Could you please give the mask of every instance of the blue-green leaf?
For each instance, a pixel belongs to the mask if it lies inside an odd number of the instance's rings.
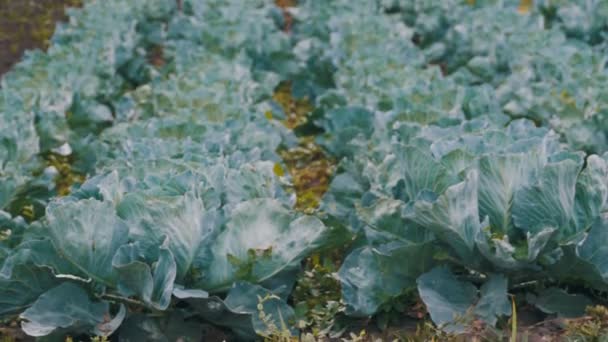
[[[109,307],[108,303],[91,301],[87,293],[80,287],[72,283],[66,282],[50,290],[39,297],[37,301],[20,315],[20,318],[25,320],[22,324],[23,329],[29,336],[44,336],[49,334],[59,328],[68,328],[93,332],[96,326],[104,323],[109,315]],[[104,331],[108,335],[114,331]]]
[[[512,312],[511,302],[510,302],[507,291],[508,287],[508,279],[503,275],[495,275],[490,276],[488,280],[483,285],[480,290],[480,294],[481,296],[478,302],[476,303],[474,312],[476,316],[492,326],[495,326],[497,319],[503,316],[510,316]]]
[[[263,287],[244,282],[237,282],[232,286],[224,300],[217,297],[201,298],[187,298],[186,301],[195,308],[198,313],[207,320],[221,326],[227,327],[234,331],[241,339],[255,339],[256,334],[265,335],[271,332],[269,324],[281,330],[284,326],[289,333],[294,333],[295,315],[293,309],[282,300]],[[266,320],[261,319],[260,312],[264,312],[263,316]]]
[[[582,165],[581,160],[576,158],[567,158],[560,161],[550,163],[546,165],[541,174],[538,181],[530,186],[525,186],[515,194],[512,212],[515,225],[522,230],[535,234],[547,227],[558,227],[560,237],[567,237],[576,232],[574,211],[576,180]]]
[[[342,289],[342,296],[347,306],[347,314],[358,316],[369,316],[375,313],[381,305],[388,302],[410,288],[415,286],[416,278],[434,264],[432,259],[434,250],[430,243],[418,244],[410,244],[394,243],[375,248],[366,246],[355,250],[346,257],[338,273]]]
[[[477,299],[477,290],[472,284],[458,280],[446,267],[438,267],[422,275],[417,279],[418,289],[421,298],[425,304],[434,323],[438,325],[441,329],[447,332],[462,332],[465,324],[468,319],[469,311]]]
[[[478,181],[477,172],[474,170],[469,172],[465,181],[451,186],[435,200],[430,201],[425,199],[417,200],[414,205],[414,212],[411,217],[412,221],[430,230],[442,241],[452,247],[460,257],[468,262],[473,262],[472,257],[476,238],[481,226],[479,219],[477,196],[478,186]]]
[[[320,220],[311,216],[303,216],[297,217],[278,201],[270,199],[257,199],[238,204],[233,210],[224,230],[216,239],[210,249],[212,260],[205,260],[203,267],[203,280],[201,286],[206,289],[227,289],[232,282],[240,279],[258,282],[268,279],[303,258],[311,252],[324,244],[327,240],[328,230]]]
[[[590,155],[586,161],[586,166],[578,178],[576,188],[576,202],[577,224],[581,230],[590,226],[601,214],[606,208],[608,204],[608,164],[605,157],[600,157],[596,155]]]
[[[579,317],[584,315],[586,307],[592,304],[592,301],[584,295],[574,294],[570,294],[559,288],[552,287],[542,291],[535,299],[534,304],[542,311],[549,314],[556,314],[561,317],[572,318]]]
[[[479,210],[482,217],[489,216],[491,227],[496,231],[507,233],[510,229],[512,225],[511,218],[511,209],[514,194],[521,186],[529,184],[533,181],[536,167],[533,159],[531,155],[519,154],[511,154],[507,155],[491,155],[481,157],[479,161],[480,174],[479,179]]]
[[[118,288],[124,296],[136,295],[140,298],[147,304],[159,310],[164,310],[169,306],[173,290],[173,285],[176,275],[176,264],[171,251],[164,246],[160,248],[158,260],[155,262],[154,267],[150,267],[144,260],[143,254],[136,243],[122,246],[115,255],[112,263],[119,275]]]
[[[15,314],[31,305],[40,295],[59,283],[48,269],[38,267],[30,263],[21,264],[12,266],[9,268],[5,265],[0,273],[0,315]]]
[[[132,193],[125,195],[117,210],[119,214],[129,225],[130,230],[129,234],[132,239],[140,243],[142,250],[146,252],[163,243],[166,237],[168,248],[174,256],[178,271],[177,276],[179,280],[183,277],[191,266],[202,243],[217,227],[206,224],[205,219],[206,212],[202,199],[190,192],[182,196],[162,196],[144,195],[140,193]]]
[[[115,284],[117,276],[112,267],[112,259],[120,247],[128,241],[128,229],[125,223],[117,216],[111,203],[98,201],[94,199],[88,199],[75,202],[52,202],[47,209],[47,215],[48,227],[51,239],[57,250],[67,259],[89,277],[106,284]]]
[[[387,157],[382,164],[379,171],[383,176],[382,185],[391,191],[395,197],[402,200],[407,203],[415,199],[421,191],[426,190],[441,194],[450,183],[450,178],[446,169],[428,153],[412,146],[400,146],[395,148],[395,152]]]

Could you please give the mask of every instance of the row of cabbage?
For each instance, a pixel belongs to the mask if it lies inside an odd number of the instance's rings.
[[[326,113],[318,122],[326,131],[317,141],[342,162],[325,198],[320,213],[335,222],[340,222],[358,238],[339,272],[348,315],[370,316],[410,289],[417,288],[434,321],[448,331],[462,331],[469,319],[480,319],[492,325],[511,312],[510,294],[532,284],[534,290],[526,299],[548,313],[579,316],[591,301],[583,295],[566,293],[565,286],[574,285],[605,291],[608,283],[606,244],[608,229],[605,212],[608,201],[608,161],[606,152],[606,70],[605,39],[608,10],[604,1],[541,1],[527,7],[520,1],[336,1],[322,5],[312,0],[301,4],[296,15],[309,24],[300,33],[320,57],[333,61],[335,86],[317,98],[316,105]]]
[[[33,224],[3,211],[0,247],[0,318],[18,316],[26,334],[53,339],[69,334],[111,335],[120,327],[120,340],[200,340],[204,321],[227,327],[242,338],[294,328],[294,311],[286,303],[303,258],[334,240],[336,233],[317,218],[296,213],[288,176],[277,176],[278,146],[296,144],[296,138],[278,122],[268,120],[264,113],[271,110],[280,118],[280,109],[268,101],[280,80],[302,68],[293,61],[291,38],[281,30],[282,13],[269,1],[232,1],[115,0],[91,2],[71,13],[70,22],[59,27],[48,53],[31,53],[4,79],[3,138],[7,141],[2,196],[4,209],[35,185],[44,189],[35,198],[45,215]],[[76,167],[90,176],[67,197],[53,198],[53,171],[48,168],[38,176],[42,155],[46,152],[73,156]],[[162,62],[158,65],[149,62],[149,50],[162,47]]]
[[[547,287],[529,300],[548,312],[558,311],[554,305],[574,297],[581,308],[589,301],[549,285],[575,284],[605,290],[604,213],[608,197],[608,159],[586,153],[606,151],[603,90],[605,86],[604,36],[607,15],[603,2],[540,2],[524,10],[516,1],[303,1],[289,12],[297,21],[290,36],[281,30],[283,15],[270,1],[233,1],[95,0],[71,14],[69,23],[59,27],[48,53],[32,53],[2,80],[2,182],[0,207],[17,215],[14,203],[34,202],[46,215],[33,224],[3,212],[0,248],[0,316],[19,315],[25,332],[35,336],[61,336],[67,332],[108,335],[120,327],[119,337],[126,341],[145,337],[153,340],[200,339],[202,322],[227,326],[243,338],[294,328],[295,313],[286,303],[303,257],[352,237],[356,240],[339,273],[348,315],[369,316],[410,288],[417,287],[435,322],[454,332],[464,327],[453,318],[470,314],[491,324],[512,311],[507,292],[537,279]],[[314,98],[324,133],[317,141],[342,163],[316,218],[295,213],[288,178],[275,175],[278,146],[296,144],[294,134],[264,117],[267,110],[280,117],[280,109],[269,100],[277,83],[292,80],[294,95]],[[90,178],[66,197],[53,199],[55,170],[43,167],[42,156],[48,153],[73,156],[76,168]],[[162,48],[162,63],[150,63],[150,53]],[[577,306],[566,315],[581,313]]]

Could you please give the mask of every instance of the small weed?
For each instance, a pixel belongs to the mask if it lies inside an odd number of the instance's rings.
[[[297,336],[293,336],[288,327],[288,323],[284,321],[283,317],[279,317],[279,327],[277,324],[271,314],[266,313],[264,309],[264,303],[272,299],[278,299],[278,297],[273,295],[268,295],[264,297],[258,297],[258,303],[257,307],[258,311],[258,316],[266,328],[265,332],[262,336],[265,342],[295,342],[299,340]]]
[[[586,310],[586,316],[580,318],[569,320],[567,321],[566,330],[564,336],[566,341],[587,342],[604,342],[608,341],[608,309],[604,306],[598,305],[596,306],[589,306]]]

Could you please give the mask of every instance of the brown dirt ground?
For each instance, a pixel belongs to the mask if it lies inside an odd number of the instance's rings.
[[[81,0],[0,0],[0,75],[9,70],[15,63],[19,61],[25,50],[41,48],[46,48],[49,39],[54,31],[57,21],[65,19],[65,7],[78,6]]]

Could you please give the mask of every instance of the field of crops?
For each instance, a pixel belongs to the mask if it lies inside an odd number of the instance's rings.
[[[82,8],[69,10],[67,20],[59,24],[45,51],[29,51],[0,81],[0,334],[6,341],[35,338],[41,341],[365,341],[608,341],[608,233],[608,1],[604,0],[282,0],[84,0]]]

